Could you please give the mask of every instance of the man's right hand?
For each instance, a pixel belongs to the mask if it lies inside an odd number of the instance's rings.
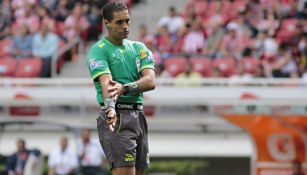
[[[110,88],[109,86],[108,92],[113,99],[115,99],[115,102],[118,98],[118,97],[122,95],[124,90],[123,87],[123,85],[115,81],[111,80],[110,79],[109,83],[111,86]]]
[[[107,113],[107,123],[109,127],[109,129],[112,133],[114,131],[116,122],[117,120],[116,113],[115,109],[109,109]]]

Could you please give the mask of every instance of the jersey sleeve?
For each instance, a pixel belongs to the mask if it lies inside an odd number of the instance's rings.
[[[140,72],[145,69],[154,69],[154,58],[153,54],[144,44],[140,44],[139,46],[140,62],[140,70],[139,70]]]
[[[111,73],[110,71],[108,62],[106,57],[103,53],[102,50],[98,50],[101,49],[94,46],[89,50],[87,57],[87,65],[92,78],[94,80],[101,75],[105,74],[109,74]]]

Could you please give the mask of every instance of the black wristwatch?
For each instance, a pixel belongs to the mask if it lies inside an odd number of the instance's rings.
[[[129,92],[129,85],[128,84],[124,84],[123,87],[123,95],[127,95]]]

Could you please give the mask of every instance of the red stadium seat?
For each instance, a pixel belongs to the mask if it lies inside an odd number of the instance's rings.
[[[15,77],[39,77],[41,73],[42,60],[39,58],[29,58],[25,59],[21,59],[18,63],[18,65],[15,73]]]
[[[210,77],[212,74],[212,62],[210,58],[191,58],[191,63],[192,61],[194,71],[196,71],[202,74],[202,76],[206,77]]]
[[[254,74],[256,73],[260,63],[258,58],[252,57],[245,57],[241,59],[239,63],[241,65],[243,65],[244,71],[246,73],[250,74]]]
[[[236,71],[236,61],[232,58],[216,58],[214,61],[213,65],[214,69],[218,70],[221,77],[229,77],[235,73]]]
[[[13,58],[5,57],[7,58],[0,59],[0,75],[9,76],[14,76],[15,68],[16,70],[17,61]]]
[[[276,35],[277,40],[281,42],[288,42],[291,38],[292,37],[295,35],[295,30],[298,23],[298,19],[292,18],[288,19],[285,19],[281,21],[281,26],[279,30]]]
[[[170,58],[165,60],[165,62],[164,60],[165,70],[169,72],[172,77],[175,77],[176,76],[180,73],[184,71],[184,67],[186,63],[186,59],[182,57],[176,57],[178,58],[173,57],[175,58]]]

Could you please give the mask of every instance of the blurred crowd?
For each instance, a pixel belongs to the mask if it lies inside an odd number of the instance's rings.
[[[0,75],[9,76],[19,76],[15,73],[11,73],[7,71],[12,64],[7,69],[6,65],[14,61],[10,58],[34,60],[30,58],[39,58],[40,62],[40,77],[50,77],[50,65],[53,54],[66,44],[77,38],[79,38],[84,41],[97,40],[103,29],[102,26],[102,6],[108,2],[108,0],[0,0],[0,71]],[[69,59],[73,60],[77,58],[78,48],[72,48]],[[125,0],[128,7],[131,7],[133,3],[139,1]]]
[[[157,32],[153,34],[147,31],[146,25],[142,24],[139,28],[139,40],[144,42],[152,50],[156,59],[158,76],[168,76],[175,77],[184,72],[186,77],[190,76],[189,72],[193,72],[193,78],[197,73],[203,77],[234,77],[239,78],[266,77],[273,77],[292,78],[303,77],[307,78],[307,0],[280,0],[276,1],[268,0],[191,0],[186,3],[183,11],[178,12],[175,7],[170,7],[168,13],[157,22]],[[192,67],[184,65],[192,63]]]
[[[51,175],[108,175],[107,165],[104,152],[103,151],[97,138],[91,137],[90,129],[85,128],[81,130],[80,137],[76,141],[76,149],[73,149],[74,146],[69,141],[68,137],[64,136],[59,139],[59,144],[51,150],[49,155],[47,155],[47,163],[44,159],[44,156],[40,150],[36,148],[31,149],[26,145],[26,141],[23,139],[18,139],[16,143],[16,151],[12,155],[8,156],[5,167],[6,167],[5,172],[0,172],[1,175],[40,175],[44,174]]]
[[[195,77],[232,77],[249,79],[253,77],[270,77],[295,78],[300,77],[307,78],[307,0],[281,0],[277,1],[267,0],[190,0],[186,2],[184,10],[178,12],[175,7],[170,7],[169,12],[156,23],[156,33],[148,33],[146,25],[140,24],[138,34],[138,40],[143,42],[152,50],[156,60],[156,68],[157,76],[174,77],[182,73],[182,77],[189,77],[191,71]],[[102,32],[102,6],[109,0],[0,0],[0,76],[11,76],[24,77],[30,70],[29,66],[20,67],[22,61],[16,61],[12,59],[23,60],[34,58],[38,59],[39,63],[32,64],[40,67],[39,75],[35,74],[29,76],[51,77],[51,61],[53,54],[66,44],[77,38],[86,41],[97,40]],[[78,47],[73,47],[69,54],[69,60],[77,59]],[[124,0],[130,8],[137,0]],[[15,70],[9,71],[5,64]]]

